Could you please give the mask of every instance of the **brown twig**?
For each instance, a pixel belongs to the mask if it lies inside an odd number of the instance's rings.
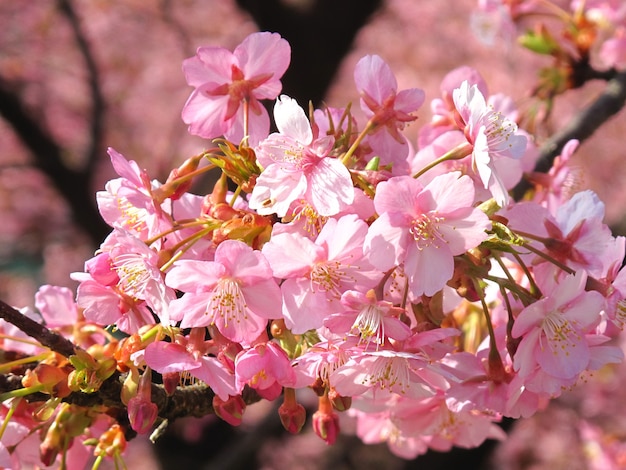
[[[17,327],[22,332],[35,339],[44,346],[66,357],[69,357],[76,354],[76,346],[70,341],[56,332],[52,331],[43,325],[27,317],[11,306],[0,300],[0,318],[1,318]]]

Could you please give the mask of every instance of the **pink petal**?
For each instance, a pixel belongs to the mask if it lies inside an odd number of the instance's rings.
[[[144,357],[147,365],[158,372],[162,373],[177,372],[195,369],[203,365],[199,360],[195,360],[190,352],[184,346],[173,343],[167,343],[162,341],[158,341],[148,345],[145,350]]]

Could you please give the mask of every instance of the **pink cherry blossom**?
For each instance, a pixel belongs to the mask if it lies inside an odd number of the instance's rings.
[[[321,327],[325,318],[331,314],[342,310],[340,299],[343,292],[349,289],[371,289],[381,275],[371,265],[363,255],[362,247],[367,231],[367,224],[355,215],[347,215],[338,219],[329,219],[315,241],[298,233],[279,233],[273,236],[269,242],[264,245],[262,250],[269,262],[276,277],[285,279],[281,286],[282,296],[282,312],[288,327],[295,333],[303,333],[310,329]]]
[[[240,142],[248,133],[250,145],[255,145],[269,132],[269,117],[265,108],[260,104],[259,100],[276,98],[282,89],[280,79],[289,65],[291,50],[289,45],[278,33],[260,32],[251,34],[232,52],[220,47],[200,47],[195,56],[184,61],[183,68],[188,84],[195,88],[184,106],[182,113],[183,121],[188,124],[190,133],[209,139],[223,135],[234,142]]]
[[[296,383],[296,375],[284,350],[278,344],[271,342],[257,344],[252,348],[238,354],[235,363],[236,386],[239,393],[243,390],[244,386],[248,385],[257,390],[260,395],[269,400],[274,400],[280,395],[283,387],[294,387]]]
[[[413,296],[432,295],[442,289],[453,274],[454,257],[477,245],[487,237],[485,230],[491,226],[487,216],[479,210],[472,207],[474,200],[474,187],[469,177],[455,171],[437,177],[425,187],[410,176],[395,177],[378,185],[374,201],[379,217],[370,227],[365,241],[364,250],[373,265],[384,271],[404,263],[404,271],[409,280],[409,288]]]
[[[105,191],[96,192],[96,197],[99,210],[103,218],[110,226],[131,232],[145,240],[158,232],[161,207],[153,200],[151,192],[151,183],[147,173],[139,168],[136,162],[132,160],[128,161],[123,155],[109,147],[108,152],[114,169],[120,177],[109,181],[105,187]]]
[[[176,342],[170,343],[162,341],[153,342],[146,347],[144,354],[144,359],[147,365],[156,371],[162,373],[181,372],[185,371],[207,384],[221,399],[226,400],[231,396],[239,394],[235,388],[235,378],[231,371],[216,358],[205,354],[206,350],[194,341],[188,341],[184,338],[177,337]]]
[[[368,137],[368,142],[374,154],[380,157],[382,165],[393,164],[394,174],[406,174],[408,167],[406,160],[409,153],[409,148],[406,138],[400,132],[409,123],[417,119],[412,113],[416,112],[423,103],[425,96],[423,90],[415,88],[398,91],[396,78],[387,63],[380,57],[376,55],[368,55],[359,60],[354,71],[354,80],[360,95],[360,106],[374,129]]]
[[[543,298],[525,308],[516,319],[512,331],[513,337],[521,339],[514,358],[514,368],[523,377],[530,375],[538,367],[548,374],[559,379],[572,379],[589,367],[591,359],[590,346],[585,335],[593,330],[600,322],[600,313],[604,306],[604,298],[597,292],[584,290],[587,275],[584,271],[580,271],[575,275],[566,276],[554,290]]]
[[[296,101],[283,94],[277,101],[274,110],[275,121],[279,132],[272,134],[259,144],[256,150],[258,162],[265,168],[258,178],[250,199],[250,207],[263,215],[276,214],[280,217],[285,216],[291,203],[302,198],[321,216],[333,216],[350,205],[354,198],[354,191],[350,173],[341,161],[329,155],[335,140],[330,136],[316,137],[303,110]]]
[[[354,333],[365,343],[372,341],[378,345],[383,345],[388,337],[399,341],[407,339],[411,333],[410,329],[399,317],[406,313],[402,308],[394,307],[392,303],[382,300],[377,300],[373,290],[369,290],[366,294],[354,291],[345,291],[341,298],[341,303],[347,310],[331,315],[324,321],[324,325],[331,331],[338,334]]]
[[[186,293],[170,303],[170,316],[180,322],[182,328],[206,326],[214,324],[225,337],[235,342],[253,342],[265,329],[268,319],[279,317],[281,300],[279,287],[273,277],[272,272],[264,256],[241,241],[227,240],[217,246],[214,261],[188,260],[176,261],[166,276],[166,284]]]
[[[479,175],[484,187],[490,191],[499,205],[504,206],[508,203],[509,199],[506,186],[502,180],[495,165],[498,160],[506,158],[518,159],[523,157],[527,144],[527,137],[520,133],[516,123],[508,117],[487,104],[485,98],[476,85],[470,85],[468,81],[464,81],[459,88],[453,91],[453,100],[462,122],[462,127],[469,142],[473,146],[472,155],[472,165],[475,172]]]

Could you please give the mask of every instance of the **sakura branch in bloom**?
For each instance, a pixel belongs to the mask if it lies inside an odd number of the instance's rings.
[[[233,51],[205,46],[182,65],[188,82],[194,89],[181,114],[191,133],[210,139],[207,150],[186,160],[163,184],[113,149],[108,152],[117,175],[97,197],[99,209],[113,231],[74,279],[78,284],[75,297],[69,289],[43,285],[36,297],[37,312],[2,307],[3,374],[0,467],[55,466],[73,468],[109,457],[119,464],[128,441],[136,434],[148,433],[180,416],[213,413],[236,426],[254,400],[284,400],[278,412],[287,431],[298,433],[311,413],[314,431],[329,444],[335,441],[345,419],[356,420],[356,433],[367,443],[386,442],[394,453],[409,459],[427,451],[479,446],[485,439],[504,437],[497,423],[504,417],[527,417],[595,371],[624,359],[616,338],[624,325],[626,286],[621,265],[626,247],[624,237],[614,237],[603,222],[604,206],[592,191],[563,190],[572,171],[567,162],[578,142],[569,143],[554,169],[544,176],[530,173],[539,154],[532,133],[518,125],[520,113],[506,96],[490,95],[480,72],[463,66],[443,78],[441,98],[432,97],[433,120],[422,127],[416,151],[401,131],[414,120],[426,97],[418,88],[400,90],[390,67],[377,55],[359,60],[354,76],[362,113],[353,113],[351,107],[313,110],[308,117],[300,103],[281,93],[281,78],[290,60],[290,45],[276,33],[253,33]],[[188,191],[194,178],[208,171],[219,172],[211,194],[195,195]],[[508,194],[525,177],[533,184],[521,203]],[[275,133],[269,134],[269,116],[259,100],[274,100]],[[318,409],[307,409],[295,398],[306,393],[317,397]],[[622,34],[618,29],[603,55],[614,57]]]

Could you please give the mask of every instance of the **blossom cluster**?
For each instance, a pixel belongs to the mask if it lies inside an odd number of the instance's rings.
[[[125,418],[61,400],[76,392],[95,393],[116,372],[124,375],[121,401],[127,408],[127,422],[135,433],[148,433],[161,423],[160,411],[151,398],[155,380],[171,395],[191,386],[208,386],[215,414],[233,425],[240,423],[247,404],[242,396],[246,390],[265,400],[284,400],[278,412],[287,431],[300,432],[308,413],[299,400],[307,393],[318,398],[312,421],[315,432],[329,444],[336,440],[342,415],[355,419],[358,436],[366,443],[386,442],[394,453],[410,459],[431,449],[445,451],[454,446],[473,447],[504,434],[497,424],[502,417],[527,417],[607,364],[622,362],[623,353],[615,340],[626,319],[625,237],[614,237],[603,222],[604,205],[593,192],[573,185],[577,173],[567,164],[578,143],[571,140],[548,174],[532,174],[538,153],[532,136],[518,125],[518,113],[511,98],[491,93],[477,70],[461,66],[442,80],[441,96],[431,101],[432,119],[421,127],[416,149],[401,131],[413,122],[427,98],[420,88],[400,89],[389,65],[378,55],[365,56],[355,65],[354,81],[360,97],[360,114],[351,107],[307,110],[281,91],[281,78],[290,63],[290,45],[276,33],[262,32],[249,35],[234,51],[206,46],[182,64],[187,81],[194,89],[181,114],[190,131],[216,144],[173,170],[163,183],[112,148],[108,152],[117,176],[97,196],[99,210],[112,231],[82,271],[71,276],[78,284],[75,296],[69,289],[44,285],[36,295],[37,312],[21,311],[70,339],[79,348],[69,360],[34,343],[12,325],[2,322],[3,348],[40,365],[24,372],[21,393],[4,393],[2,411],[6,424],[0,451],[0,466],[19,468],[19,462],[50,466],[56,461],[84,462],[90,454],[118,459],[126,446]],[[211,194],[192,194],[192,181],[211,170],[220,171]],[[526,176],[535,184],[520,201],[511,198],[511,190]],[[32,391],[51,396],[42,406],[19,400]],[[270,133],[270,117],[260,100],[273,100],[274,133]]]

